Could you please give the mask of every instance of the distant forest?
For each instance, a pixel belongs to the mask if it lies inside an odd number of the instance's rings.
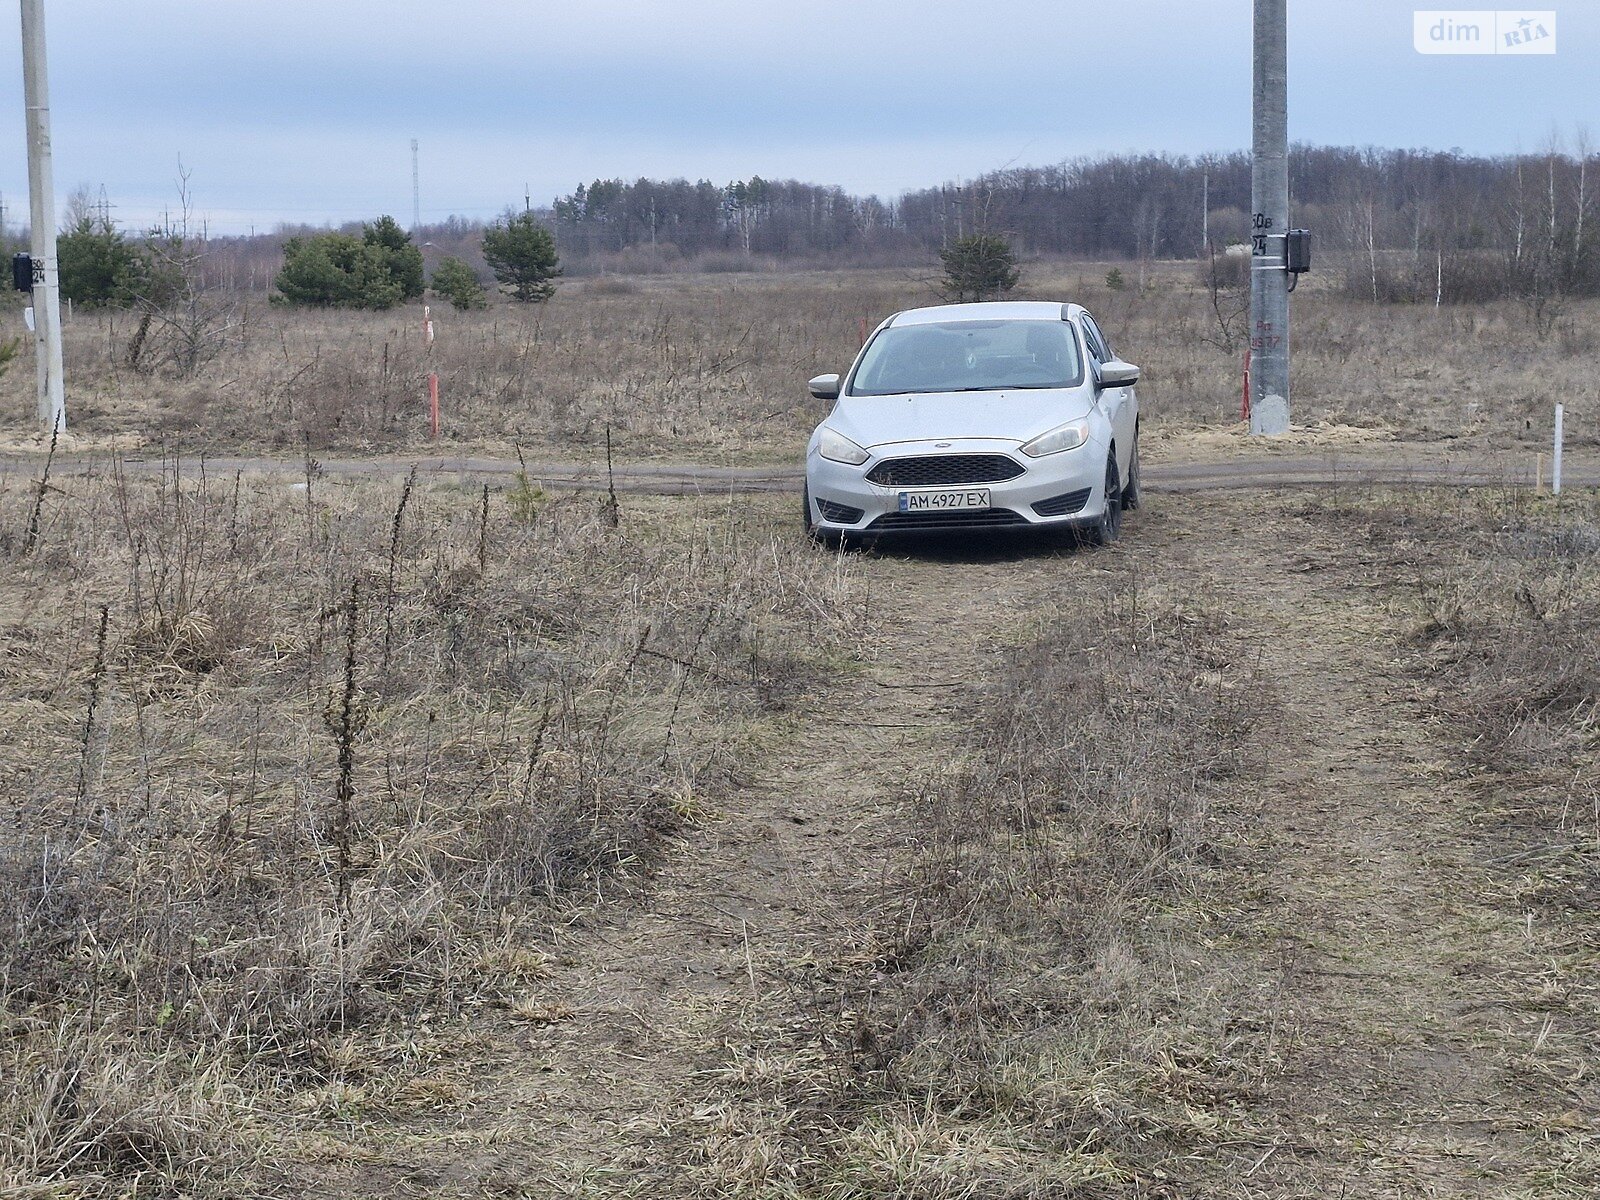
[[[573,259],[635,251],[687,255],[718,252],[833,262],[911,251],[925,255],[964,233],[984,231],[1008,234],[1021,254],[1119,260],[1196,258],[1209,246],[1246,241],[1250,207],[1250,155],[1241,153],[1194,158],[1165,155],[1113,156],[999,171],[965,182],[909,192],[892,201],[849,195],[837,187],[757,178],[720,186],[704,181],[598,180],[557,199],[549,216],[564,254]],[[1591,151],[1488,158],[1445,152],[1300,146],[1290,155],[1292,210],[1296,224],[1315,229],[1326,246],[1347,249],[1459,250],[1501,248],[1532,240],[1538,230],[1584,238],[1584,210],[1594,207]]]
[[[909,192],[894,200],[853,196],[836,187],[756,178],[721,186],[706,181],[596,180],[557,200],[549,214],[564,252],[573,259],[650,247],[658,253],[730,252],[828,261],[862,252],[930,251],[967,232],[983,231],[1007,233],[1023,254],[1128,260],[1196,257],[1207,243],[1246,240],[1250,199],[1250,156],[1242,153],[1195,158],[1164,155],[1116,156],[997,171],[971,181]],[[1416,221],[1448,208],[1465,219],[1451,236],[1483,236],[1496,221],[1494,197],[1516,178],[1516,161],[1408,151],[1299,148],[1293,154],[1291,189],[1301,220],[1347,224],[1357,209],[1364,239],[1368,201],[1374,204],[1381,245],[1409,244]]]
[[[893,199],[851,195],[839,187],[757,177],[727,184],[683,180],[597,180],[578,186],[541,213],[553,231],[569,276],[611,271],[742,270],[777,264],[818,267],[926,263],[950,239],[979,230],[1009,235],[1019,255],[1105,260],[1197,259],[1247,239],[1251,157],[1242,152],[1212,156],[1118,155],[997,171],[969,181],[911,191]],[[1291,154],[1292,220],[1312,230],[1325,265],[1335,257],[1349,273],[1351,291],[1372,290],[1373,298],[1434,299],[1438,289],[1469,300],[1485,270],[1538,277],[1558,291],[1600,292],[1600,254],[1595,251],[1595,154],[1581,138],[1576,147],[1516,156],[1481,157],[1454,152],[1295,146]],[[282,240],[305,230],[284,228],[269,236],[212,239],[210,262],[226,284],[265,289],[279,266]],[[487,276],[479,248],[483,222],[454,218],[412,231],[430,257],[458,254]]]

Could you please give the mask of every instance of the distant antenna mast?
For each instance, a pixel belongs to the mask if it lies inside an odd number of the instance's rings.
[[[413,217],[412,232],[415,233],[420,228],[420,185],[419,162],[419,141],[414,137],[411,141],[413,195]]]

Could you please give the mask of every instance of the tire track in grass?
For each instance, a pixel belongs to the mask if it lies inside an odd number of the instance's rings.
[[[1362,573],[1360,547],[1296,516],[1283,500],[1263,496],[1260,517],[1212,525],[1205,560],[1211,583],[1242,617],[1283,700],[1283,737],[1267,773],[1265,829],[1277,865],[1271,898],[1252,917],[1263,969],[1275,959],[1298,1042],[1259,1116],[1280,1132],[1233,1195],[1355,1197],[1577,1196],[1552,1182],[1559,1173],[1537,1131],[1562,1117],[1510,1084],[1503,1065],[1536,1035],[1483,1001],[1482,978],[1498,972],[1538,974],[1530,943],[1502,908],[1462,826],[1466,777],[1455,751],[1402,671],[1388,581]]]
[[[715,811],[695,814],[648,885],[634,900],[552,929],[550,971],[525,1009],[505,1019],[484,1014],[477,1043],[456,1066],[474,1094],[446,1119],[371,1125],[352,1137],[354,1157],[366,1163],[351,1190],[360,1195],[672,1196],[696,1194],[683,1172],[706,1114],[706,1076],[729,1056],[728,1037],[790,983],[797,963],[845,961],[864,953],[906,830],[902,802],[948,750],[988,654],[1026,625],[1035,597],[1052,573],[1071,568],[1072,556],[1028,540],[991,548],[924,546],[872,557],[866,567],[877,624],[865,667],[833,676],[803,700],[754,779]]]
[[[760,1082],[763,1005],[793,982],[796,964],[860,962],[870,945],[910,829],[902,800],[946,760],[993,651],[1019,637],[1063,574],[1127,561],[1150,584],[1198,590],[1226,604],[1284,706],[1263,780],[1240,786],[1231,821],[1248,829],[1262,885],[1237,901],[1205,969],[1268,981],[1268,988],[1238,990],[1238,1025],[1283,1024],[1282,1064],[1245,1103],[1249,1138],[1193,1145],[1194,1194],[1236,1197],[1567,1197],[1539,1131],[1562,1119],[1510,1083],[1504,1064],[1538,1034],[1481,1000],[1484,972],[1538,973],[1517,923],[1488,899],[1492,890],[1461,826],[1459,764],[1399,667],[1388,580],[1364,575],[1361,547],[1297,516],[1281,495],[1234,492],[1222,498],[1160,498],[1128,524],[1126,545],[1110,555],[1060,556],[1027,541],[990,551],[920,549],[872,557],[865,566],[878,623],[869,665],[818,685],[749,787],[683,831],[650,888],[624,907],[555,930],[552,967],[535,1007],[515,1018],[486,1018],[462,1071],[474,1081],[471,1099],[447,1115],[362,1140],[361,1195],[690,1196],[696,1129],[715,1119],[716,1074],[735,1058]]]

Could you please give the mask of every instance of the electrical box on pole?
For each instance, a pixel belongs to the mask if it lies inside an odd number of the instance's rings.
[[[1286,0],[1254,0],[1253,106],[1250,343],[1250,428],[1253,435],[1286,433],[1289,428],[1289,254]]]
[[[1285,263],[1287,271],[1294,277],[1309,271],[1311,267],[1311,234],[1309,230],[1301,229],[1292,229],[1288,231],[1285,249]],[[1290,280],[1290,290],[1293,291],[1294,279]]]

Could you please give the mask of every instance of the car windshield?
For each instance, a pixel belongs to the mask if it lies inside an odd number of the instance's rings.
[[[977,320],[890,327],[874,337],[852,378],[849,395],[876,396],[939,392],[1063,388],[1080,382],[1082,371],[1078,345],[1067,322],[1056,320]]]

